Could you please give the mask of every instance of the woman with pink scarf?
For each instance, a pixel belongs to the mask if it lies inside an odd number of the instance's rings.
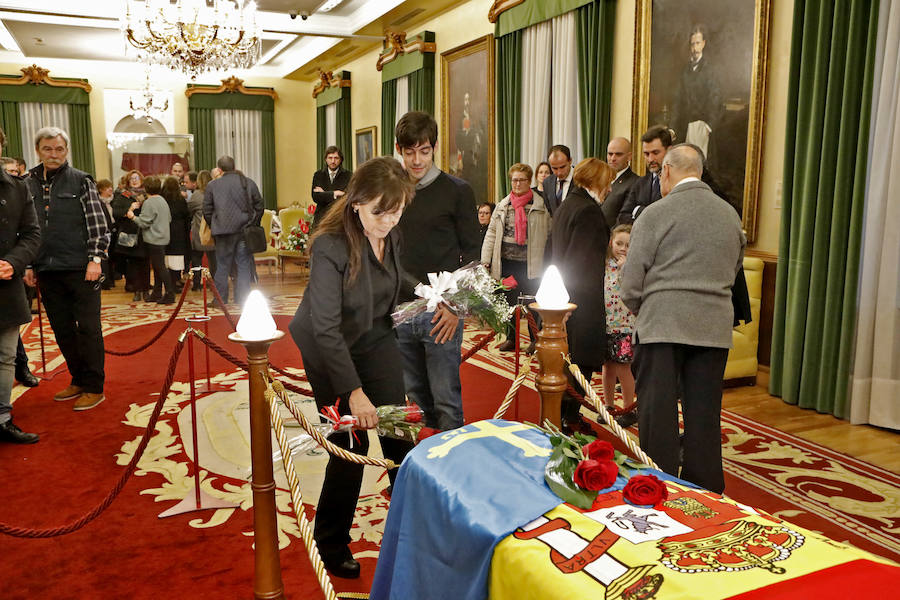
[[[506,293],[507,299],[511,305],[515,304],[520,294],[535,295],[543,270],[543,261],[545,248],[551,225],[551,218],[541,195],[534,193],[530,186],[533,172],[529,164],[515,163],[508,171],[512,192],[499,202],[493,212],[482,247],[481,259],[495,279],[514,277],[519,287]],[[515,347],[513,322],[508,327],[506,341],[498,347],[500,351],[512,351]],[[533,350],[533,339],[529,351]]]

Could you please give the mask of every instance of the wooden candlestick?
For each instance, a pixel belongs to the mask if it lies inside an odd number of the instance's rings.
[[[542,327],[538,334],[536,349],[539,362],[539,374],[536,378],[536,385],[541,398],[541,424],[546,419],[558,427],[561,425],[561,400],[568,383],[563,356],[568,353],[567,335],[564,323],[565,315],[578,307],[570,302],[564,309],[546,309],[534,302],[528,306],[540,315],[542,320]]]

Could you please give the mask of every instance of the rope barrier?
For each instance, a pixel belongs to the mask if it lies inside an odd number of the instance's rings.
[[[564,356],[564,360],[568,366],[570,372],[578,383],[586,390],[593,404],[593,408],[606,420],[606,423],[619,439],[644,463],[655,469],[660,469],[656,464],[625,431],[612,417],[579,369],[578,366],[571,362],[568,356]]]
[[[208,269],[204,267],[202,270],[204,280],[210,285],[218,305],[222,310],[233,331],[236,331],[236,322],[229,312],[225,303],[222,298]]]
[[[159,397],[134,455],[111,492],[93,509],[74,522],[59,527],[39,529],[15,526],[0,522],[0,533],[14,537],[27,538],[49,538],[69,534],[83,527],[99,516],[115,499],[136,469],[147,447],[173,382],[178,359],[184,346],[184,339],[179,339],[170,357],[168,369]]]
[[[485,347],[496,337],[497,333],[496,331],[491,331],[487,336],[480,341],[473,347],[464,353],[461,358],[461,363],[466,361],[472,356]]]
[[[187,296],[194,273],[190,271],[187,280],[184,284],[179,300],[173,312],[161,329],[146,343],[132,350],[126,351],[119,351],[104,349],[104,353],[115,356],[128,356],[136,354],[148,348],[160,338],[167,330],[175,320],[181,309]]]
[[[293,507],[301,537],[315,572],[321,588],[327,600],[335,600],[336,596],[330,578],[326,572],[322,559],[315,541],[310,523],[303,510],[302,495],[284,427],[284,423],[275,400],[276,394],[270,381],[264,394],[269,408],[270,417],[278,445],[280,449],[285,473],[287,477]]]
[[[503,401],[493,417],[495,419],[502,419],[515,398],[517,391],[531,372],[530,365],[536,354],[529,355],[519,374],[513,382]]]

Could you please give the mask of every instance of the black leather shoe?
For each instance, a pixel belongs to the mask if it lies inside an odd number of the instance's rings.
[[[0,441],[21,444],[32,444],[38,442],[39,438],[37,434],[24,432],[10,420],[0,424]]]
[[[615,418],[617,424],[624,429],[628,428],[634,425],[638,422],[638,415],[636,410],[622,415]]]
[[[173,292],[169,292],[157,301],[158,304],[175,304],[175,297]]]
[[[515,350],[515,341],[511,339],[508,339],[498,346],[498,350],[501,352],[511,352]]]
[[[360,563],[354,559],[348,548],[344,553],[340,554],[335,557],[330,557],[326,555],[322,555],[322,559],[325,567],[334,576],[343,578],[352,579],[360,578]]]
[[[38,386],[40,382],[38,378],[32,374],[27,366],[23,368],[16,368],[15,373],[15,379],[21,384],[27,387],[34,387]]]
[[[139,302],[141,301],[143,296],[141,292],[140,291],[136,292],[135,291],[133,298],[132,297],[132,302]]]

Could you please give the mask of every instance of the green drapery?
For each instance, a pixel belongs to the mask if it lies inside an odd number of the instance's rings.
[[[521,97],[522,30],[518,30],[496,40],[496,79],[497,149],[497,182],[503,182],[499,197],[505,197],[510,191],[509,182],[506,173],[507,168],[519,159],[521,139]]]
[[[877,31],[878,2],[851,0],[825,4],[815,0],[795,1],[784,174],[784,190],[773,331],[770,392],[786,402],[844,418],[848,415],[849,374],[855,324],[874,60]]]
[[[524,0],[526,1],[503,12],[497,21],[495,29],[495,36],[500,37],[569,12],[595,0]]]
[[[89,105],[89,93],[83,89],[75,87],[57,87],[46,84],[34,85],[30,83],[23,85],[0,85],[0,101],[17,102],[47,103],[56,104],[78,104]],[[73,81],[88,82],[84,79],[73,79],[53,78],[57,81]],[[0,75],[0,79],[18,79],[18,77]]]
[[[68,104],[70,146],[70,159],[72,166],[95,176],[95,167],[89,105],[83,104]]]
[[[6,138],[6,147],[3,151],[3,155],[13,157],[24,157],[23,140],[21,134],[21,128],[19,111],[17,102],[9,101],[0,101],[0,126],[5,134]]]
[[[261,111],[261,138],[262,152],[261,161],[263,166],[262,177],[262,186],[266,209],[277,210],[277,186],[276,173],[274,112]]]
[[[345,156],[352,156],[353,152],[353,133],[351,115],[351,104],[348,92],[347,97],[339,99],[336,103],[336,145],[341,149]]]
[[[435,83],[434,54],[428,54],[431,58],[431,64],[413,72],[408,75],[408,91],[409,107],[410,111],[425,111],[434,116],[435,100]]]
[[[215,141],[215,131],[214,108],[198,108],[188,107],[188,132],[194,136],[194,152],[195,156],[193,166],[196,170],[211,169],[216,166]]]
[[[606,148],[609,138],[614,36],[616,9],[616,0],[598,0],[577,9],[576,15],[578,64],[579,72],[579,96],[582,140],[584,156],[605,157]]]
[[[395,141],[394,135],[395,131],[396,113],[396,78],[382,83],[381,116],[381,154],[384,156],[392,156],[394,151]]]
[[[326,146],[326,126],[325,107],[321,106],[316,108],[316,113],[317,159],[317,169],[324,167],[324,150]]]

